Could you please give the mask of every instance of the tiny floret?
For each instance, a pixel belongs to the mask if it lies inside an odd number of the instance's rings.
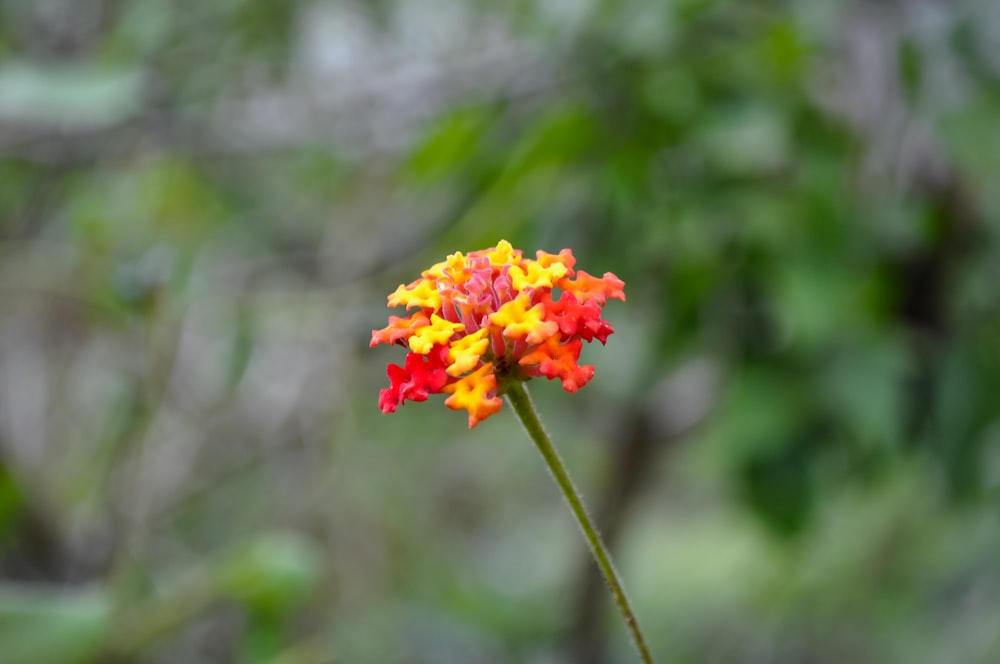
[[[599,278],[574,268],[576,259],[568,248],[555,255],[538,250],[535,260],[524,257],[522,252],[503,239],[495,248],[452,255],[422,272],[420,280],[400,285],[388,298],[389,306],[418,310],[406,317],[389,316],[389,326],[373,331],[370,345],[389,344],[405,346],[409,351],[402,366],[390,363],[386,371],[391,385],[380,392],[379,405],[384,414],[393,412],[406,401],[425,401],[430,394],[447,394],[446,407],[467,411],[470,429],[499,410],[506,385],[534,377],[558,378],[567,392],[575,392],[593,378],[594,367],[578,364],[582,342],[597,339],[603,344],[614,329],[600,315],[608,299],[625,300],[624,283],[609,271]]]

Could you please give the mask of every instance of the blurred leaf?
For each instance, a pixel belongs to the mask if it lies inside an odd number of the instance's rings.
[[[295,35],[294,27],[297,5],[291,2],[270,2],[266,0],[242,0],[236,3],[236,9],[233,19],[236,34],[240,35],[242,48],[258,57],[262,62],[278,64],[285,62],[287,53],[290,47],[290,38]]]
[[[182,157],[152,158],[126,169],[111,169],[89,173],[78,180],[76,186],[66,202],[66,211],[73,231],[95,248],[127,251],[133,253],[168,243],[179,248],[194,249],[213,235],[225,218],[226,206],[222,193],[194,161]],[[165,248],[148,255],[161,255],[169,249]]]
[[[483,109],[471,109],[457,112],[441,121],[436,125],[420,145],[415,148],[409,159],[408,170],[419,180],[431,180],[453,173],[475,154],[481,140],[488,127],[489,114]]]
[[[0,586],[0,653],[4,664],[80,664],[90,661],[100,650],[110,626],[110,604],[104,592],[97,588],[75,589],[39,589],[30,587]]]
[[[811,398],[779,371],[749,367],[731,379],[719,411],[713,418],[709,435],[720,447],[719,451],[731,463],[740,464],[743,460],[780,452],[794,432],[799,429]]]
[[[869,325],[870,297],[873,290],[873,283],[868,275],[842,262],[833,263],[827,260],[805,260],[797,256],[774,266],[773,302],[774,312],[784,335],[796,346],[808,349],[824,347],[841,339],[850,337]]]
[[[940,378],[936,388],[939,394],[931,418],[931,438],[934,449],[940,454],[954,494],[958,497],[968,499],[980,496],[987,480],[983,448],[990,439],[990,427],[999,422],[994,388],[1000,383],[1000,347],[996,343],[996,327],[991,330],[985,328],[980,338],[970,338],[950,351],[943,359]]]
[[[768,29],[763,40],[763,44],[765,51],[764,56],[776,75],[786,81],[796,82],[802,74],[808,55],[808,49],[805,43],[802,29],[791,20],[780,20]]]
[[[940,120],[943,139],[949,149],[949,154],[969,183],[979,191],[984,203],[994,212],[1000,209],[1000,195],[988,185],[992,173],[1000,169],[1000,128],[994,120],[1000,112],[1000,91],[992,94],[983,93],[965,104],[949,111]],[[985,218],[986,223],[991,225],[995,234],[1000,227],[1000,222],[996,222],[996,213]]]
[[[232,392],[239,384],[245,374],[253,352],[255,341],[255,330],[254,319],[249,307],[242,303],[237,311],[233,332],[232,348],[226,374],[226,386],[228,391]]]
[[[822,438],[822,433],[817,427],[810,395],[778,371],[762,369],[745,369],[732,383],[706,434],[723,467],[735,478],[735,488],[748,507],[778,532],[793,533],[803,529],[811,512],[814,489],[808,464]]]
[[[909,100],[915,101],[919,98],[921,81],[923,74],[923,56],[921,51],[911,38],[903,37],[897,45],[897,54],[899,65],[899,72],[904,92]]]
[[[282,652],[285,639],[279,624],[273,620],[263,618],[259,614],[251,617],[249,627],[243,640],[241,651],[243,656],[240,661],[246,664],[262,664],[266,662],[271,662]]]
[[[737,484],[744,500],[751,509],[763,518],[764,522],[779,533],[792,534],[800,532],[807,524],[811,516],[815,501],[815,493],[808,463],[810,455],[809,448],[813,441],[813,434],[808,434],[774,441],[776,449],[756,456],[746,461],[739,471]]]
[[[787,132],[787,122],[782,118],[780,109],[763,107],[742,108],[716,114],[703,128],[700,143],[711,163],[722,172],[743,175],[760,175],[775,171],[788,160],[790,153],[790,142]]]
[[[114,43],[120,42],[127,45],[127,52],[145,55],[155,53],[156,49],[162,48],[169,38],[176,12],[170,5],[154,0],[132,0],[121,7],[122,15],[116,26]]]
[[[138,70],[89,64],[76,64],[59,67],[28,62],[14,62],[0,64],[0,119],[39,125],[53,125],[68,129],[88,130],[101,128],[116,124],[135,114],[139,110],[142,78]]]
[[[267,613],[279,612],[305,597],[318,583],[322,568],[318,550],[303,537],[289,533],[274,533],[259,538],[221,565],[220,571],[222,584],[231,595],[255,609]]]
[[[443,595],[440,599],[441,606],[464,625],[472,625],[496,635],[501,635],[506,643],[513,645],[533,641],[540,638],[552,627],[537,618],[539,610],[526,610],[537,605],[546,606],[544,597],[528,597],[521,595],[514,599],[509,595],[485,584],[462,584],[454,583],[440,589]]]
[[[681,67],[671,67],[669,68],[656,68],[643,72],[644,78],[641,84],[642,101],[652,110],[662,117],[679,122],[696,121],[696,114],[701,108],[701,99],[698,80],[689,69]]]
[[[850,432],[853,439],[869,450],[887,452],[897,445],[903,438],[902,422],[905,411],[905,381],[912,372],[904,345],[892,338],[884,338],[851,345],[831,354],[822,373],[822,386],[838,426]]]
[[[528,176],[536,170],[565,164],[577,157],[592,143],[594,130],[591,116],[582,106],[566,102],[556,107],[547,110],[512,147],[505,168],[496,185],[499,192],[515,193]]]
[[[0,460],[0,545],[7,539],[9,528],[20,511],[23,501],[20,490],[7,467]]]

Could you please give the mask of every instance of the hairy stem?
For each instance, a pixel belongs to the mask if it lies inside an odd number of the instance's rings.
[[[611,561],[610,555],[583,503],[578,491],[569,475],[566,467],[543,427],[525,386],[520,382],[511,382],[507,387],[506,396],[529,436],[533,440],[575,516],[614,600],[625,622],[642,661],[646,664],[652,664],[651,656],[619,577]]]

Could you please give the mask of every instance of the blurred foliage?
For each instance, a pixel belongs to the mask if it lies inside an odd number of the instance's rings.
[[[1000,662],[1000,400],[1000,123],[1000,12],[988,1],[829,3],[607,0],[346,2],[13,0],[0,8],[0,662],[63,664],[98,662],[625,662],[632,656],[566,512],[516,423],[504,415],[469,433],[463,416],[426,403],[382,419],[375,404],[391,349],[368,350],[368,331],[385,323],[384,295],[445,254],[509,241],[527,250],[572,247],[584,269],[622,276],[629,300],[606,311],[617,332],[606,347],[584,351],[598,371],[594,383],[572,398],[551,384],[533,386],[544,417],[604,527],[660,662]]]

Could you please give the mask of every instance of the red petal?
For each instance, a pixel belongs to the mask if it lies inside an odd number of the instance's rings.
[[[390,381],[390,386],[380,391],[379,405],[383,413],[390,413],[407,401],[425,401],[430,393],[440,393],[449,378],[445,372],[448,348],[438,344],[426,355],[411,352],[407,355],[403,367],[391,363],[387,368],[387,375]]]

